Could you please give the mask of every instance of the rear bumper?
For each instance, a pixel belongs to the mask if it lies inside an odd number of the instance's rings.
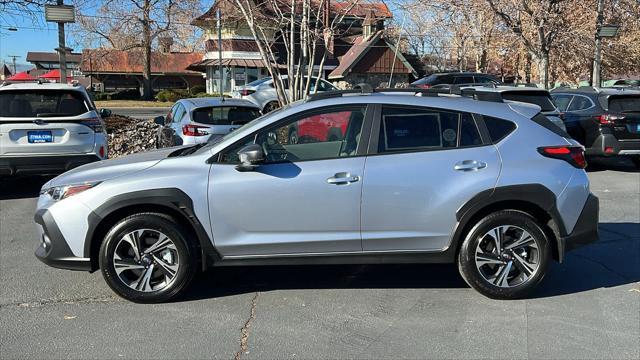
[[[34,219],[39,227],[40,242],[38,247],[35,252],[35,256],[44,263],[52,267],[64,269],[83,271],[91,271],[91,263],[89,258],[81,258],[74,256],[66,241],[63,236],[50,213],[47,209],[41,209],[36,212]]]
[[[562,262],[567,252],[598,240],[599,238],[598,228],[599,214],[599,199],[594,195],[589,193],[587,200],[572,232],[566,236],[560,238],[558,244],[558,250],[559,260]]]
[[[596,138],[591,147],[586,149],[585,150],[586,155],[599,156],[635,155],[640,155],[640,140],[618,140],[611,134],[602,134]],[[609,152],[606,148],[610,148]]]
[[[62,155],[40,156],[8,156],[4,157],[0,156],[0,174],[5,176],[29,174],[47,175],[58,174],[79,166],[96,161],[101,160],[99,156],[95,154],[85,154],[81,155]]]

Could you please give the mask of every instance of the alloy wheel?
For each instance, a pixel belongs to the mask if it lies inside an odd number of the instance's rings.
[[[129,287],[137,291],[146,292],[158,291],[168,286],[175,278],[179,268],[179,258],[176,246],[172,240],[162,232],[151,229],[138,229],[124,235],[117,243],[112,260],[115,271],[120,280]]]
[[[529,232],[515,225],[505,225],[496,227],[485,233],[480,239],[475,251],[475,265],[482,278],[491,284],[503,288],[515,287],[525,283],[536,274],[540,267],[541,257],[539,246],[536,240]]]

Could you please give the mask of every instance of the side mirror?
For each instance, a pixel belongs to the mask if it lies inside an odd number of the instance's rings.
[[[105,118],[110,116],[112,115],[112,111],[108,109],[103,108],[99,110],[99,114],[101,118]]]
[[[238,151],[239,161],[240,159],[240,164],[236,166],[236,170],[243,172],[248,171],[252,171],[265,161],[265,157],[264,152],[261,146],[256,144],[252,144],[244,147]]]
[[[163,116],[159,116],[154,118],[154,123],[158,125],[163,126],[165,125],[165,117]]]

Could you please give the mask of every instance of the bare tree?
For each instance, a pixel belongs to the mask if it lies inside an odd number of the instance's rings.
[[[550,53],[560,33],[569,30],[564,17],[570,8],[569,0],[486,0],[490,7],[499,17],[507,28],[519,37],[537,65],[540,81],[544,88],[549,88],[549,59]]]
[[[359,0],[340,2],[338,7],[326,0],[234,0],[237,7],[256,42],[261,58],[274,82],[280,103],[284,105],[306,97],[310,92],[313,80],[317,89],[326,60],[332,47],[333,38],[338,35],[338,26],[343,20],[345,15],[356,6]],[[286,91],[282,77],[284,69],[288,75],[288,91]],[[284,54],[278,54],[275,44],[282,45],[277,47],[284,50]],[[282,64],[281,57],[286,63]],[[318,74],[314,81],[314,74]]]
[[[186,42],[193,42],[193,28],[188,24],[200,11],[198,0],[109,0],[98,3],[96,15],[84,12],[78,12],[78,33],[82,34],[86,46],[95,45],[109,47],[120,50],[126,50],[141,49],[143,54],[143,99],[148,100],[154,99],[151,80],[151,55],[153,46],[160,37],[171,37],[179,44]],[[191,31],[184,31],[185,27]]]

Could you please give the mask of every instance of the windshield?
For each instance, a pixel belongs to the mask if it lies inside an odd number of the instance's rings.
[[[54,90],[7,90],[0,92],[0,117],[13,117],[22,118],[45,117],[77,116],[85,113],[89,111],[90,107],[85,99],[80,92],[76,91]]]
[[[506,100],[522,102],[526,103],[533,104],[540,106],[543,112],[556,111],[556,108],[552,101],[551,97],[547,92],[543,92],[537,91],[535,92],[516,91],[512,92],[504,92],[502,95],[503,99]]]
[[[640,112],[640,95],[633,96],[613,96],[609,97],[609,111],[615,113],[621,113]]]
[[[210,125],[243,125],[250,121],[259,117],[260,113],[256,108],[240,106],[221,106],[219,107],[207,107],[195,109],[192,114],[193,121],[198,123]]]

